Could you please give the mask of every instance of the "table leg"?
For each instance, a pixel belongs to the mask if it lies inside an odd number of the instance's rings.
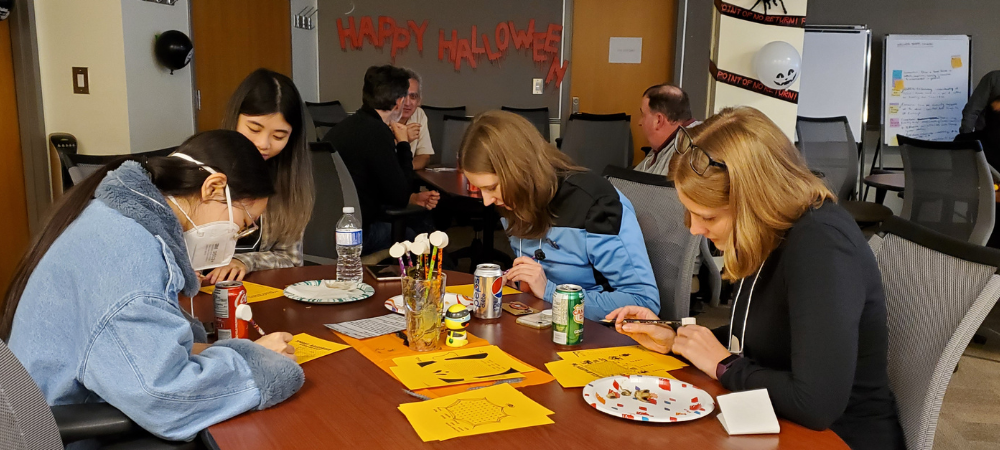
[[[884,199],[887,191],[884,189],[876,188],[876,203],[880,204],[884,204]]]

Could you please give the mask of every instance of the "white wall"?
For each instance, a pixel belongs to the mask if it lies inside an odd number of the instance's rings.
[[[319,102],[318,57],[318,16],[324,12],[321,11],[312,16],[313,24],[317,27],[312,30],[307,30],[295,28],[293,23],[291,30],[292,54],[292,78],[304,102]],[[303,10],[306,6],[317,7],[317,0],[290,0],[290,8],[292,16]]]
[[[167,30],[177,30],[191,36],[188,0],[179,0],[172,6],[137,0],[120,0],[124,43],[125,75],[127,87],[127,104],[131,151],[136,153],[179,145],[185,139],[195,132],[194,109],[192,87],[192,66],[188,66],[172,73],[156,61],[153,50],[156,35]]]
[[[46,0],[35,2],[35,8],[39,64],[46,133],[67,132],[77,137],[81,154],[117,154],[130,152],[129,119],[126,86],[124,44],[122,29],[122,5],[120,0]],[[89,71],[90,94],[73,94],[72,67],[87,67]]]

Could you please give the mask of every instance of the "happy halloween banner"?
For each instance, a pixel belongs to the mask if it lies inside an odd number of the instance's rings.
[[[723,15],[761,24],[790,27],[805,28],[805,16],[766,14],[767,8],[776,8],[780,0],[775,1],[767,0],[759,0],[754,6],[758,4],[764,5],[765,13],[760,13],[750,10],[719,0],[715,0],[715,7]],[[768,6],[769,2],[775,6]],[[784,9],[782,1],[780,6]]]
[[[527,51],[535,64],[541,67],[548,66],[545,84],[553,83],[559,88],[570,63],[558,57],[562,35],[562,25],[550,22],[543,30],[540,26],[536,32],[536,20],[532,19],[520,30],[513,21],[505,21],[497,24],[491,37],[488,33],[480,33],[476,26],[472,24],[468,37],[460,37],[459,29],[438,29],[438,60],[453,63],[455,72],[460,72],[464,64],[475,70],[484,56],[490,63],[499,65],[510,49]],[[407,49],[414,42],[418,52],[423,52],[424,36],[428,26],[427,19],[418,25],[414,20],[399,21],[389,16],[378,16],[376,20],[371,16],[362,16],[357,22],[353,16],[347,18],[346,26],[342,18],[336,19],[340,45],[343,51],[347,51],[349,46],[355,50],[363,50],[366,41],[377,50],[389,45],[392,62],[398,53]]]
[[[713,78],[718,81],[727,84],[795,104],[798,102],[799,92],[792,90],[777,90],[766,87],[763,83],[754,78],[744,76],[723,70],[718,68],[714,62],[710,60],[710,72]]]

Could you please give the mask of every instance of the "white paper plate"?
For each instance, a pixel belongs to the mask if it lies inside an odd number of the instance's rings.
[[[715,406],[713,399],[708,393],[688,383],[677,380],[650,376],[632,375],[607,377],[594,381],[583,388],[582,392],[584,400],[597,410],[614,416],[637,421],[660,422],[679,422],[692,420],[707,416],[714,410]]]
[[[473,302],[469,298],[459,294],[445,293],[444,298],[444,304],[442,314],[446,313],[448,309],[453,305],[460,303],[468,307],[471,307]],[[401,314],[405,314],[402,295],[400,294],[386,300],[384,304],[387,310]]]
[[[359,283],[355,288],[347,289],[343,289],[327,287],[323,280],[309,280],[290,285],[284,289],[284,296],[294,300],[311,303],[328,304],[346,303],[366,299],[374,294],[374,289],[369,285],[365,283]]]

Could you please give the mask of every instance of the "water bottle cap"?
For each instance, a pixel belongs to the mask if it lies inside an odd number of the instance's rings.
[[[349,207],[349,206],[343,208],[343,213],[348,214],[352,214],[355,212],[354,207]]]

